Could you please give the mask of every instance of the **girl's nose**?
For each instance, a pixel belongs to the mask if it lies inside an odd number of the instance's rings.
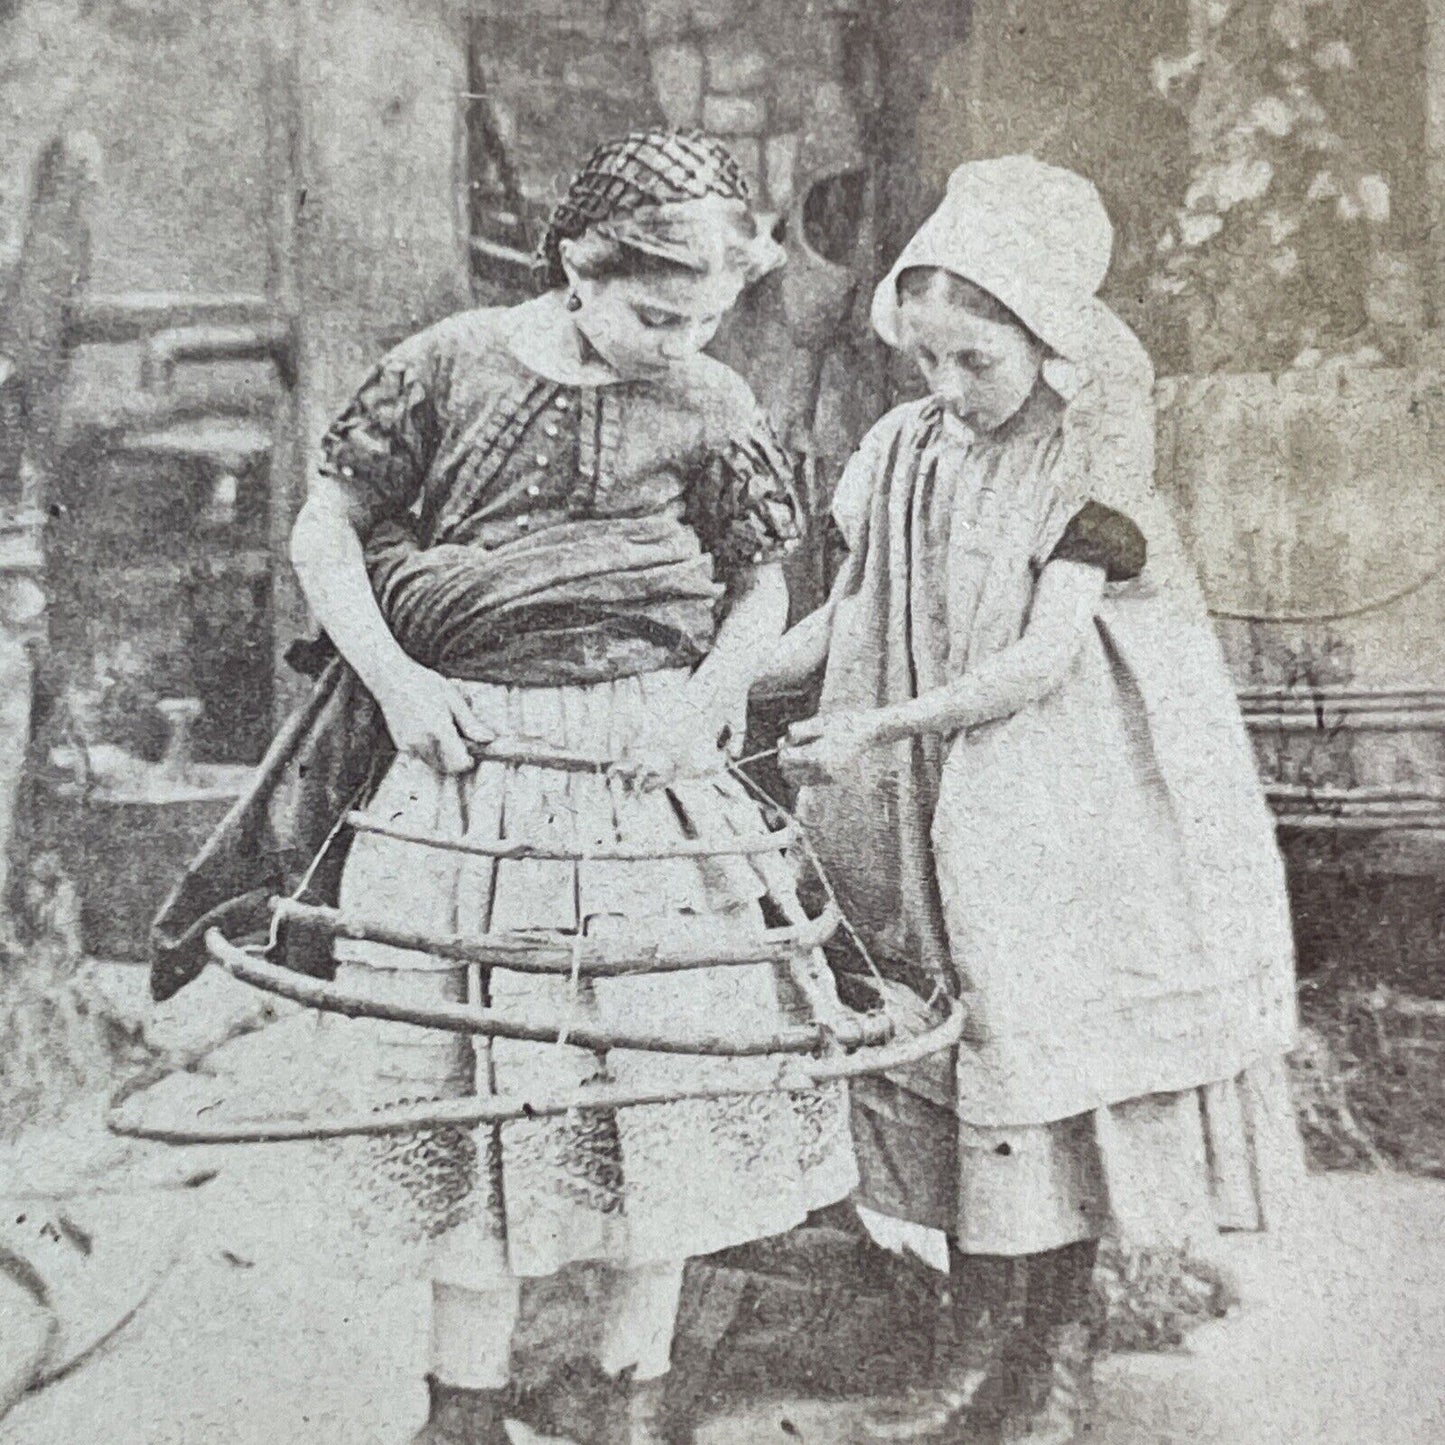
[[[960,405],[967,401],[971,391],[970,377],[958,367],[941,367],[936,369],[933,376],[931,389],[941,400],[952,405]]]

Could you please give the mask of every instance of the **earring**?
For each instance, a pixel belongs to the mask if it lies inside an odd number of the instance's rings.
[[[582,301],[579,295],[574,291],[569,293],[566,302],[566,309],[570,312],[579,312],[582,308]]]

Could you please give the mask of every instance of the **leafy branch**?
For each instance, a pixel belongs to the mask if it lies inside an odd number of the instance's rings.
[[[1159,234],[1151,290],[1186,314],[1196,368],[1207,370],[1308,366],[1334,356],[1376,365],[1397,349],[1399,328],[1373,304],[1374,278],[1391,263],[1386,238],[1393,194],[1389,178],[1371,165],[1359,140],[1348,133],[1353,89],[1359,80],[1346,0],[1211,0],[1202,17],[1197,47],[1185,56],[1156,59],[1153,83],[1188,118],[1194,162],[1187,190]]]

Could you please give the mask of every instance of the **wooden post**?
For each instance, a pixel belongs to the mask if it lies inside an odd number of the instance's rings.
[[[38,521],[45,516],[59,442],[61,412],[68,361],[65,317],[88,280],[90,241],[85,211],[98,169],[91,141],[59,136],[46,145],[37,159],[20,255],[0,305],[0,424],[15,433],[0,450],[0,929],[4,929],[8,870],[29,736],[32,669],[28,641],[43,628],[43,598],[34,579],[42,571]]]
[[[1426,88],[1426,184],[1430,217],[1427,265],[1429,318],[1431,326],[1438,327],[1445,321],[1445,0],[1426,0],[1425,84]]]
[[[272,709],[276,724],[295,704],[303,682],[285,663],[284,650],[308,625],[308,612],[289,561],[289,534],[296,512],[304,499],[306,484],[306,450],[301,433],[299,346],[301,303],[297,273],[296,213],[303,194],[300,173],[301,109],[297,78],[298,19],[295,0],[274,0],[263,68],[266,122],[268,201],[267,294],[291,334],[292,364],[289,376],[281,375],[273,417],[273,446],[270,469],[269,545],[271,553]]]
[[[399,7],[387,0],[271,0],[272,40],[267,86],[271,188],[270,286],[280,309],[294,320],[296,384],[279,404],[273,474],[271,541],[275,559],[273,594],[278,709],[294,704],[299,686],[280,654],[310,624],[286,554],[289,535],[324,428],[388,343],[468,304],[462,100],[466,90],[466,39],[461,6]]]

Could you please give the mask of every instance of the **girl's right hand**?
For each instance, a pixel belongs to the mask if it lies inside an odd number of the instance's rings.
[[[472,745],[489,743],[496,735],[474,715],[460,684],[418,664],[409,664],[372,689],[396,748],[401,752],[413,754],[444,774],[457,774],[473,768],[475,760]]]
[[[796,786],[833,784],[842,781],[852,774],[865,754],[879,743],[878,726],[879,714],[871,709],[825,713],[793,723],[779,749],[779,763],[785,779]]]

